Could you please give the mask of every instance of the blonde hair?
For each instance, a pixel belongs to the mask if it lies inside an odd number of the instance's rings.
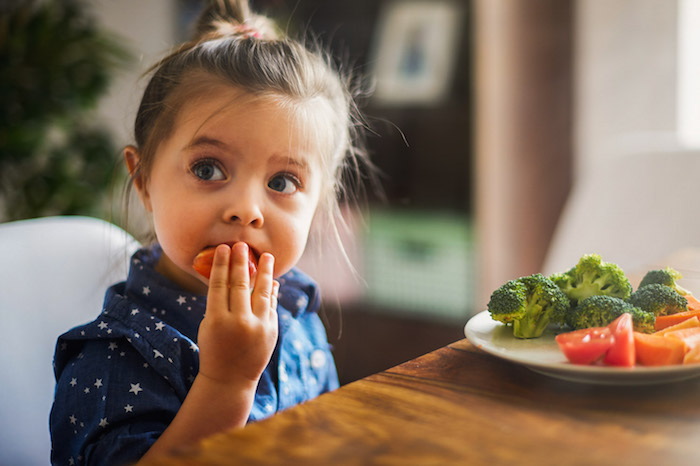
[[[148,179],[158,145],[171,134],[178,113],[186,102],[206,91],[213,82],[234,86],[256,97],[271,97],[294,112],[300,120],[308,122],[302,126],[324,149],[321,165],[324,178],[318,214],[324,218],[322,225],[330,226],[335,238],[340,241],[338,226],[344,224],[339,205],[339,198],[354,200],[367,167],[371,166],[361,146],[361,130],[364,126],[354,99],[357,90],[351,76],[342,76],[319,46],[311,47],[285,36],[269,18],[252,13],[246,0],[210,0],[201,13],[194,38],[178,47],[150,69],[151,77],[144,92],[135,121],[135,142],[140,154],[139,166],[131,173],[131,179]],[[321,118],[313,113],[324,112]],[[348,180],[355,186],[347,186]]]

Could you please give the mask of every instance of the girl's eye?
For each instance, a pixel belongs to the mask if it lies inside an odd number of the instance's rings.
[[[195,176],[201,180],[206,181],[219,181],[224,180],[227,178],[214,160],[201,160],[194,163],[190,170],[193,174]]]
[[[283,194],[293,194],[299,189],[300,183],[297,178],[290,174],[280,174],[274,176],[268,183],[268,187],[273,190],[279,192]]]

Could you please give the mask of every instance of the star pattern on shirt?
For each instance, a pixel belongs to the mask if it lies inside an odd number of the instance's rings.
[[[299,308],[303,308],[307,306],[308,302],[308,297],[305,295],[303,295],[299,297],[296,303],[297,307]]]
[[[206,297],[198,297],[181,290],[163,287],[161,282],[154,280],[153,261],[149,256],[148,261],[135,261],[143,272],[132,282],[114,287],[101,316],[91,323],[77,328],[58,348],[71,365],[91,364],[93,372],[73,372],[62,379],[65,397],[81,400],[75,406],[67,405],[60,414],[61,435],[75,445],[61,455],[61,464],[68,464],[68,458],[74,458],[76,464],[82,464],[79,446],[81,439],[96,434],[98,439],[108,430],[118,431],[132,422],[139,422],[143,411],[155,404],[171,411],[177,402],[165,401],[177,392],[178,398],[189,390],[197,375],[199,362],[196,328],[205,311]],[[308,338],[315,335],[315,328],[297,320],[298,308],[310,306],[306,281],[294,279],[287,292],[287,301],[280,304],[280,320],[285,333],[281,335],[285,356],[278,361],[279,366],[270,368],[275,386],[261,384],[262,391],[257,393],[250,420],[258,420],[332,388],[333,372],[316,374],[308,370],[317,368],[311,353],[315,348],[327,352],[322,334],[316,334],[319,340]],[[129,369],[118,379],[110,375],[116,366]],[[102,344],[85,346],[74,341],[102,340]],[[79,362],[83,357],[81,347],[86,352],[85,363]],[[120,380],[116,390],[111,385]],[[163,387],[171,387],[172,394]]]
[[[137,395],[143,390],[140,385],[140,383],[135,383],[137,384],[130,384],[131,388],[130,388],[129,392],[133,393],[136,395]]]

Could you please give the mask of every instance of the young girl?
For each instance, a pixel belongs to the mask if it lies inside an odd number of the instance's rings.
[[[262,418],[338,387],[336,370],[318,310],[320,297],[313,281],[294,267],[305,247],[312,223],[332,219],[338,208],[339,181],[347,163],[357,167],[357,151],[353,148],[354,108],[346,86],[322,57],[290,39],[279,37],[265,18],[251,14],[245,1],[212,1],[200,18],[198,36],[163,59],[153,69],[135,121],[135,144],[123,150],[133,186],[151,217],[157,243],[133,255],[128,279],[108,289],[103,311],[94,322],[73,329],[59,338],[55,358],[57,389],[50,421],[54,464],[120,464],[194,444],[206,436]],[[216,248],[209,278],[195,270],[193,263],[200,252]]]

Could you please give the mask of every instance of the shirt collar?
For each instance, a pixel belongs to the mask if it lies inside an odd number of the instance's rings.
[[[157,245],[140,249],[132,256],[130,269],[126,283],[125,292],[127,296],[168,324],[177,328],[190,339],[196,341],[197,332],[206,308],[206,295],[199,295],[184,290],[179,286],[156,271],[155,267],[162,254],[161,246]]]

